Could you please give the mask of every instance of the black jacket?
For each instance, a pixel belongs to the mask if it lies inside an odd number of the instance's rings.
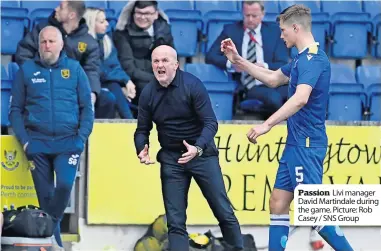
[[[201,147],[204,150],[205,156],[218,156],[218,152],[214,141],[214,137],[218,129],[218,123],[207,91],[203,83],[196,77],[190,73],[177,70],[175,78],[167,88],[162,87],[157,80],[153,80],[143,91],[140,97],[139,101],[138,124],[134,135],[134,139],[137,155],[145,148],[145,144],[149,145],[149,136],[155,122],[160,146],[165,150],[181,152],[186,150],[182,140],[186,140],[189,144]]]
[[[141,89],[154,78],[151,62],[151,54],[153,49],[160,45],[168,45],[174,47],[174,44],[170,26],[168,23],[167,18],[163,13],[159,11],[159,18],[153,23],[154,33],[153,40],[148,32],[136,26],[132,20],[131,8],[134,6],[126,6],[120,15],[116,29],[113,35],[113,40],[118,52],[118,57],[124,71],[130,76],[132,81],[136,84],[139,89]]]
[[[40,31],[45,27],[49,25],[56,27],[61,31],[64,41],[64,49],[68,57],[78,61],[84,70],[89,79],[92,92],[99,94],[101,89],[100,78],[100,65],[101,65],[99,48],[96,40],[92,36],[88,34],[88,28],[84,19],[81,19],[78,28],[69,34],[67,34],[60,23],[55,18],[55,10],[48,19],[47,21],[42,22],[35,26],[31,32],[29,32],[19,44],[17,50],[15,58],[17,63],[20,65],[26,60],[35,58],[36,54],[38,51],[39,43],[38,39]]]

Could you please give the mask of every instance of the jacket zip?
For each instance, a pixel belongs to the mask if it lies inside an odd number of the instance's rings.
[[[52,70],[50,67],[49,71],[50,69],[50,83],[51,99],[51,113],[52,129],[53,137],[52,139],[54,142],[55,138],[55,134],[54,130],[55,126],[54,115],[54,108],[53,101],[54,99],[53,94],[54,96],[53,87],[53,83]]]

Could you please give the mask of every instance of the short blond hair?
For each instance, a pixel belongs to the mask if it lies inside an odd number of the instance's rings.
[[[293,5],[287,8],[281,12],[277,19],[278,22],[281,22],[285,24],[298,24],[302,26],[306,31],[311,31],[311,10],[307,7],[304,5],[299,4],[297,5]]]

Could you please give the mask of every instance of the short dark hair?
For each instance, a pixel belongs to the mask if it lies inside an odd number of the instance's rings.
[[[258,0],[256,1],[249,0],[246,0],[242,1],[242,8],[244,4],[251,5],[256,3],[260,5],[262,12],[263,12],[265,8],[264,9],[264,5],[263,1]]]
[[[83,0],[79,0],[77,1],[67,1],[69,7],[75,12],[76,12],[78,19],[81,19],[83,16],[86,10],[85,2]]]
[[[156,9],[157,9],[158,3],[157,1],[136,1],[135,5],[134,7],[136,8],[143,9],[147,7],[152,6]]]

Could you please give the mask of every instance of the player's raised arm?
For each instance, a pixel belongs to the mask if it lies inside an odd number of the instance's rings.
[[[250,62],[239,55],[234,43],[230,38],[221,41],[221,52],[223,52],[231,63],[236,65],[236,66],[249,74],[271,88],[275,88],[283,84],[288,83],[288,77],[284,75],[282,71],[279,69],[275,71],[267,69],[263,67],[260,67]]]

